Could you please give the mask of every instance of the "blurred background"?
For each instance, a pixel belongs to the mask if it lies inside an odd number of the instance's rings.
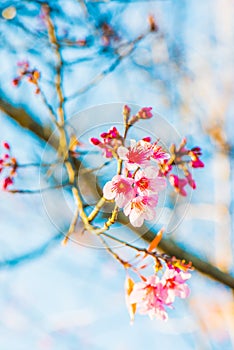
[[[0,5],[0,139],[8,141],[19,164],[38,164],[55,156],[53,130],[50,108],[55,112],[58,105],[55,83],[56,71],[56,49],[60,51],[62,59],[61,68],[62,87],[65,98],[64,104],[66,124],[81,135],[89,127],[99,124],[121,122],[121,105],[128,104],[135,106],[152,106],[155,114],[163,117],[164,124],[146,124],[154,135],[163,134],[162,125],[170,125],[164,140],[167,146],[174,141],[175,134],[187,137],[189,145],[202,147],[205,167],[194,172],[197,188],[190,199],[176,204],[176,215],[184,218],[164,240],[171,239],[180,248],[203,261],[224,272],[220,282],[214,280],[214,271],[205,265],[203,273],[195,270],[189,283],[191,291],[190,299],[177,302],[174,310],[169,311],[168,323],[139,316],[131,327],[124,299],[124,271],[105,251],[70,242],[66,247],[61,246],[62,231],[68,227],[71,216],[72,201],[69,192],[62,195],[69,210],[64,211],[64,204],[58,191],[52,190],[43,195],[37,190],[48,185],[48,180],[37,166],[20,168],[13,188],[28,190],[32,193],[14,193],[0,192],[0,350],[38,350],[93,349],[97,350],[154,349],[223,349],[234,349],[233,256],[233,141],[234,37],[234,4],[232,0],[185,0],[127,1],[75,0],[59,1],[21,0],[10,1],[2,0]],[[40,72],[39,85],[44,95],[36,94],[36,85],[26,80],[17,82],[19,64],[28,61],[31,68]],[[46,17],[48,12],[58,40],[51,43]],[[82,142],[88,141],[89,133],[83,136]],[[94,137],[98,137],[100,129],[96,128]]]

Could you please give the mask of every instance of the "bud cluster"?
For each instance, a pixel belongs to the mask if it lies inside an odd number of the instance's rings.
[[[38,81],[40,78],[40,73],[39,71],[35,69],[31,69],[29,63],[26,61],[22,61],[24,62],[18,62],[18,68],[19,68],[18,72],[18,76],[12,80],[12,82],[13,86],[17,87],[21,83],[24,78],[27,78],[27,81],[30,83],[36,85],[35,94],[37,94],[40,92],[40,89],[38,85]]]
[[[3,178],[2,183],[2,188],[3,190],[7,190],[9,186],[13,184],[14,182],[14,178],[16,175],[17,163],[15,158],[11,156],[11,149],[9,143],[5,142],[2,143],[2,148],[4,149],[4,153],[1,155],[0,160],[0,174],[1,174]]]

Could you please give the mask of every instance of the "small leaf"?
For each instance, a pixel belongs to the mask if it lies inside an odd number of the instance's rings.
[[[130,277],[127,277],[125,283],[125,291],[128,296],[130,295],[133,289],[135,283],[134,282]]]
[[[134,318],[136,311],[136,303],[132,304],[130,302],[129,297],[133,289],[135,283],[134,282],[130,277],[127,277],[125,281],[125,296],[127,308],[130,316],[131,322],[135,321],[134,320]]]
[[[149,253],[150,252],[157,248],[157,247],[161,240],[163,235],[164,229],[163,227],[157,234],[153,240],[150,244],[148,248]]]

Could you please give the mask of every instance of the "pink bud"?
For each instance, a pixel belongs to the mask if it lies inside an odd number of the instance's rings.
[[[4,141],[2,144],[5,149],[10,150],[10,145],[6,142]]]
[[[187,181],[186,179],[181,179],[177,176],[173,174],[172,173],[169,177],[169,180],[171,184],[175,189],[175,190],[183,196],[186,196],[187,194],[185,190],[184,189],[185,185],[186,187]]]
[[[109,131],[109,135],[110,134],[112,138],[116,138],[118,135],[118,131],[116,127],[114,127]]]
[[[186,174],[186,178],[188,182],[188,184],[189,184],[191,188],[196,189],[196,184],[193,178],[192,177],[191,173],[189,171],[187,175]]]
[[[126,105],[123,107],[123,114],[125,115],[129,115],[131,111],[130,107]]]
[[[138,116],[142,119],[150,119],[153,115],[151,111],[152,109],[152,107],[146,107],[142,108],[138,113]]]
[[[12,178],[8,177],[6,177],[3,181],[3,190],[7,190],[7,188],[8,186],[13,184],[13,182]]]
[[[196,158],[196,159],[191,161],[191,166],[194,168],[200,168],[204,167],[204,163],[198,158]]]
[[[108,136],[108,133],[104,132],[100,134],[100,137],[105,138]]]
[[[12,85],[15,87],[19,85],[20,79],[18,78],[16,78],[12,80]]]
[[[151,137],[146,137],[142,139],[143,141],[147,142],[151,142]]]
[[[101,142],[99,139],[95,138],[91,138],[90,141],[92,143],[95,145],[99,145]]]

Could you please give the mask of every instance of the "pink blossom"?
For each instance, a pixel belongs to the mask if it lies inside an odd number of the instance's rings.
[[[138,167],[145,167],[149,165],[150,163],[150,158],[152,155],[152,149],[151,144],[142,140],[138,142],[134,141],[136,140],[131,140],[131,144],[129,148],[124,147],[120,146],[117,151],[120,158],[126,162],[126,167],[130,170],[134,170]]]
[[[154,219],[156,215],[155,210],[158,200],[158,196],[156,194],[153,196],[138,196],[134,198],[124,206],[124,214],[129,217],[130,222],[133,226],[138,227],[142,226],[144,220],[152,220]]]
[[[127,178],[122,175],[115,175],[112,180],[106,183],[103,189],[103,193],[105,198],[109,200],[115,199],[116,204],[120,207],[123,207],[135,197],[136,193],[136,191],[133,186],[134,180],[130,178]]]
[[[161,177],[158,176],[158,168],[154,166],[150,166],[142,170],[138,170],[136,173],[135,178],[137,190],[139,194],[141,194],[148,195],[153,193],[157,193],[162,190],[166,187],[166,182],[165,178]]]
[[[183,299],[188,297],[190,292],[188,286],[185,282],[191,277],[191,274],[172,268],[167,268],[164,274],[161,279],[161,283],[163,284],[163,289],[162,294],[164,294],[164,298],[165,304],[169,305],[174,302],[176,296]]]
[[[153,146],[153,153],[152,158],[153,158],[159,162],[161,163],[162,162],[165,160],[169,159],[170,158],[170,154],[165,152],[162,148],[161,146],[157,145],[157,144],[156,142]]]
[[[186,196],[187,194],[184,188],[186,186],[187,182],[187,180],[185,179],[181,179],[177,176],[173,174],[172,173],[169,177],[169,180],[171,184],[175,189],[175,190],[183,196]]]
[[[151,319],[155,317],[166,321],[168,317],[164,307],[164,302],[163,298],[164,294],[163,290],[163,286],[158,276],[154,275],[147,278],[146,281],[137,283],[133,287],[133,289],[129,297],[129,302],[132,304],[136,304],[140,314],[148,314]]]
[[[167,267],[162,277],[160,278],[156,275],[150,276],[146,278],[143,282],[139,282],[134,284],[132,282],[131,288],[128,292],[128,306],[135,304],[140,314],[148,314],[151,319],[155,317],[166,321],[168,317],[166,312],[165,307],[171,307],[176,297],[183,298],[188,297],[189,293],[189,288],[186,282],[191,276],[191,274],[172,268]]]

